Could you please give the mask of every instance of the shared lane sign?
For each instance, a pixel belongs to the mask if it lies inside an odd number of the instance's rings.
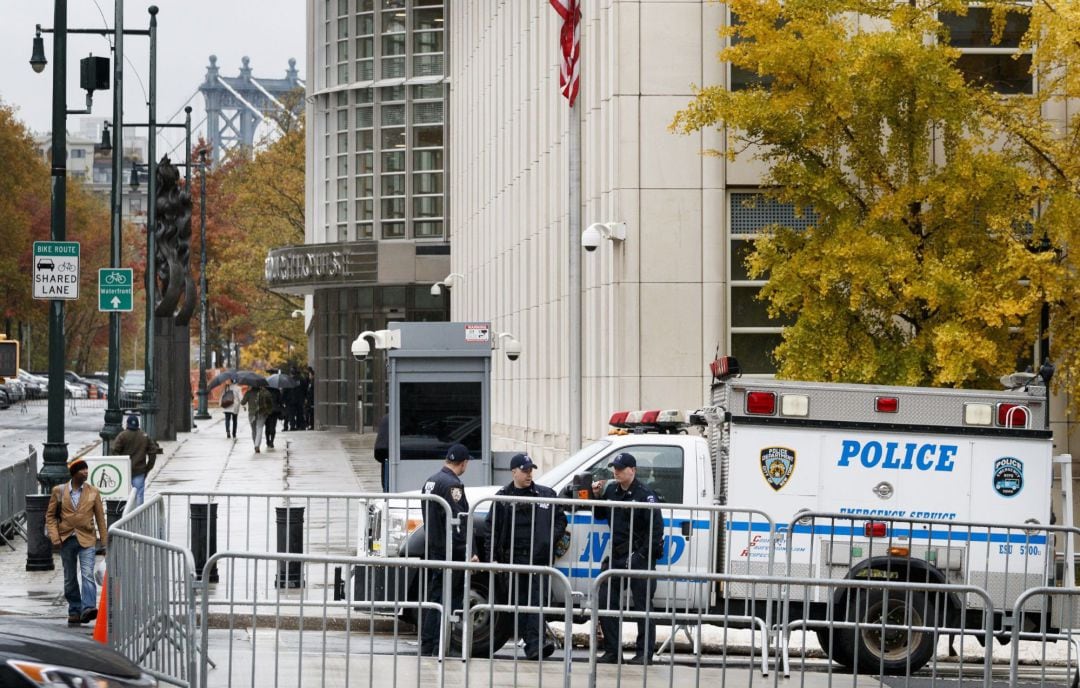
[[[33,298],[51,300],[74,300],[78,298],[80,273],[79,264],[80,242],[38,241],[33,243]]]

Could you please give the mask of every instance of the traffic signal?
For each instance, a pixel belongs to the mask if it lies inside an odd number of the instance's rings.
[[[0,377],[10,377],[14,378],[18,376],[19,362],[19,342],[15,340],[0,339]]]

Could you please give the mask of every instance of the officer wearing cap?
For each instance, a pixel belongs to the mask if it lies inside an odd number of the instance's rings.
[[[554,561],[553,545],[561,538],[567,527],[566,513],[561,506],[545,503],[528,503],[500,501],[496,500],[487,516],[488,529],[491,535],[492,559],[497,562],[528,565],[549,566]],[[512,481],[497,492],[496,496],[540,498],[555,499],[557,494],[550,487],[533,483],[535,465],[529,455],[520,453],[513,456],[510,463]],[[541,606],[546,603],[547,576],[521,573],[513,576],[510,603],[525,606]],[[541,616],[535,613],[523,612],[517,624],[525,644],[526,658],[532,660],[549,657],[555,650],[554,643],[546,642],[541,649]]]
[[[636,509],[613,507],[594,507],[594,519],[608,519],[611,529],[611,555],[602,565],[602,570],[615,569],[652,570],[663,552],[663,520],[659,509]],[[613,457],[609,464],[613,471],[614,479],[605,485],[605,480],[593,483],[593,495],[598,499],[620,502],[659,503],[659,496],[636,478],[637,459],[627,451]],[[604,609],[618,609],[623,586],[629,587],[632,598],[631,611],[649,612],[656,584],[654,579],[629,578],[626,584],[617,579],[611,579],[600,585],[599,602]],[[603,631],[605,653],[597,659],[604,663],[616,663],[621,660],[621,622],[618,617],[606,616],[599,619]],[[626,663],[647,665],[651,663],[655,647],[655,625],[646,619],[641,619],[637,621],[638,630],[635,656]]]
[[[426,536],[426,559],[442,561],[450,560],[465,561],[467,524],[457,522],[460,514],[468,514],[469,507],[460,477],[466,470],[470,458],[469,450],[459,443],[451,446],[446,454],[444,466],[426,481],[422,490],[422,494],[439,496],[450,506],[450,557],[447,556],[446,530],[447,526],[447,516],[445,508],[435,500],[425,500],[423,504],[424,523]],[[424,656],[436,656],[440,629],[440,613],[437,609],[424,609],[422,617],[421,641],[420,654]],[[431,566],[428,570],[427,602],[442,603],[443,569]],[[463,584],[459,584],[460,575],[453,575],[452,609],[463,609]],[[479,561],[474,555],[472,561]]]

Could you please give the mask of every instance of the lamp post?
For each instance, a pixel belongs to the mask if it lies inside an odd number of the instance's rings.
[[[200,161],[200,329],[198,409],[194,419],[201,420],[210,419],[207,407],[207,395],[206,370],[208,366],[207,353],[208,301],[206,271],[207,258],[206,237],[206,149],[201,147],[199,155]]]
[[[51,168],[51,241],[64,241],[66,237],[66,73],[67,0],[55,0],[54,9]],[[64,436],[64,301],[51,299],[49,313],[49,368],[47,438],[43,451],[43,466],[37,478],[47,492],[70,477],[66,466],[68,454]]]
[[[86,110],[68,110],[66,98],[67,76],[67,0],[54,0],[54,25],[52,29],[42,29],[38,24],[32,47],[31,66],[36,73],[41,73],[47,64],[41,33],[53,33],[52,127],[51,150],[51,211],[50,240],[55,241],[66,241],[66,118],[68,114],[89,114],[94,88],[108,88],[108,82],[99,83],[99,78],[108,79],[99,63],[103,58],[86,58],[83,62],[82,85],[87,91]],[[43,466],[38,475],[39,482],[46,491],[70,478],[66,465],[68,456],[64,433],[65,367],[64,302],[60,299],[50,299],[49,314],[49,370],[47,436],[43,453]]]
[[[149,177],[148,182],[149,192],[147,234],[146,273],[145,342],[144,374],[145,380],[144,401],[142,406],[145,432],[150,437],[156,439],[156,376],[154,366],[154,326],[156,293],[156,188],[157,184],[156,159],[156,89],[157,85],[156,70],[157,26],[158,7],[152,4],[148,9],[150,16],[150,55],[148,111],[149,130],[148,143]]]

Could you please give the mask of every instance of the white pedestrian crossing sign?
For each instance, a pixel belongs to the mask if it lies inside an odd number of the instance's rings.
[[[133,310],[133,268],[101,268],[98,272],[98,306],[100,312],[129,312]]]

